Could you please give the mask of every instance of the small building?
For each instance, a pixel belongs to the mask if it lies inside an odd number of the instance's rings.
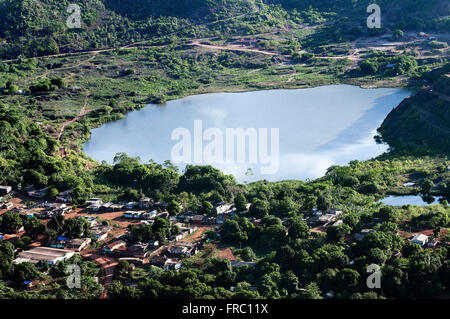
[[[125,211],[123,215],[124,218],[135,219],[140,219],[144,218],[145,211],[136,211],[138,212],[132,211]]]
[[[158,211],[156,210],[152,210],[154,211],[151,211],[147,213],[144,214],[144,217],[147,219],[152,219],[156,217],[158,213]]]
[[[138,243],[128,247],[127,252],[126,252],[128,256],[131,256],[137,258],[147,258],[150,252],[149,250],[148,252],[148,244]]]
[[[88,199],[85,203],[85,206],[89,206],[94,204],[98,204],[99,205],[103,204],[103,200],[100,198],[92,198]]]
[[[11,202],[6,202],[8,203],[4,203],[2,206],[3,209],[7,209],[8,210],[14,207],[14,204]]]
[[[130,210],[135,209],[133,208],[138,207],[139,203],[137,202],[135,202],[131,201],[133,202],[129,202],[125,205],[125,209]]]
[[[12,191],[12,187],[10,186],[8,186],[0,185],[0,195],[7,195]]]
[[[171,259],[167,257],[163,256],[153,256],[149,259],[149,263],[156,266],[164,268],[162,267],[164,267],[169,263]]]
[[[148,243],[148,249],[155,249],[159,247],[159,241],[155,240],[150,240]]]
[[[96,226],[92,228],[91,227],[91,231],[92,237],[99,241],[106,239],[109,233],[112,229],[111,227],[107,226]]]
[[[102,205],[103,204],[98,203],[94,203],[90,205],[85,208],[89,211],[93,212],[97,212],[101,209]]]
[[[181,267],[181,263],[179,261],[169,260],[165,265],[163,268],[165,270],[171,270],[178,271]]]
[[[426,245],[428,242],[429,237],[423,234],[417,234],[419,235],[415,235],[411,240],[411,242],[416,243],[422,246]]]
[[[183,234],[175,234],[171,236],[170,236],[169,240],[171,241],[175,241],[176,242],[181,240],[182,238],[183,240]]]
[[[366,235],[373,231],[373,229],[364,229],[362,230],[358,233],[354,235],[356,241],[360,241],[364,239]]]
[[[116,240],[118,241],[114,241],[108,244],[103,247],[103,251],[108,254],[112,254],[113,253],[119,249],[122,248],[126,246],[126,243],[122,240]]]
[[[38,190],[34,189],[34,188],[28,191],[27,190],[27,195],[30,197],[38,198],[42,198],[46,196],[47,196],[49,188],[49,187],[41,189]]]
[[[60,236],[50,242],[50,247],[55,248],[57,248],[64,249],[66,245],[67,238],[62,236]]]
[[[221,202],[217,204],[213,207],[216,209],[217,214],[222,214],[227,212],[232,208],[233,204],[226,203],[222,202]]]
[[[56,199],[57,201],[65,203],[71,202],[72,200],[71,196],[73,192],[73,190],[66,190],[68,191],[59,192],[61,193],[57,194]]]
[[[139,204],[138,204],[141,209],[149,209],[151,204],[151,198],[147,197],[144,197],[139,200]]]
[[[194,215],[191,219],[191,223],[198,224],[202,224],[205,218],[205,216],[203,215]]]
[[[71,249],[72,249],[79,252],[86,248],[91,242],[91,238],[77,238],[69,240],[68,240],[66,244],[66,248]]]
[[[70,250],[62,249],[47,247],[36,247],[29,250],[20,252],[17,258],[12,262],[15,264],[19,264],[23,262],[27,262],[36,263],[40,261],[44,261],[51,265],[53,265],[63,260],[71,258],[75,253],[74,251]]]

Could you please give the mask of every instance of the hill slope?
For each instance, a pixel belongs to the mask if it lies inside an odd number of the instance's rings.
[[[382,137],[382,140],[388,143],[394,150],[403,151],[410,153],[450,153],[450,72],[442,75],[429,86],[421,90],[414,96],[405,100],[397,107],[390,112],[378,130]],[[449,64],[440,71],[449,71]]]

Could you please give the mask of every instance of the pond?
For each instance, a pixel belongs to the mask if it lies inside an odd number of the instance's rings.
[[[387,205],[394,206],[412,205],[415,206],[427,206],[435,204],[439,204],[439,201],[440,197],[432,196],[426,198],[422,197],[419,193],[419,195],[410,195],[398,196],[392,195],[385,198],[379,201]]]
[[[333,85],[314,88],[281,90],[268,90],[239,93],[215,93],[192,96],[168,102],[164,105],[149,105],[141,109],[128,113],[124,119],[105,124],[93,130],[91,138],[83,146],[84,153],[96,160],[112,163],[114,155],[119,152],[126,152],[129,156],[140,157],[143,162],[152,159],[160,164],[169,159],[182,169],[188,164],[210,164],[228,174],[233,174],[241,183],[263,179],[274,181],[290,179],[313,179],[324,175],[331,165],[345,165],[352,160],[365,160],[378,156],[387,150],[388,146],[376,144],[373,138],[386,115],[406,97],[412,93],[408,90],[391,88],[368,89],[347,85]]]

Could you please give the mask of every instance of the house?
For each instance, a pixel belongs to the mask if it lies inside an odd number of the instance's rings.
[[[182,239],[183,239],[183,235],[181,234],[177,234],[170,236],[169,240],[171,241],[175,241],[176,242]]]
[[[110,202],[107,203],[105,203],[101,205],[100,210],[103,212],[112,212],[113,210],[112,205],[114,204]]]
[[[328,224],[332,222],[336,221],[336,215],[332,214],[325,214],[321,216],[319,216],[318,221],[319,222],[323,223]]]
[[[23,262],[27,262],[36,263],[40,261],[44,261],[51,265],[53,265],[63,260],[71,258],[75,253],[74,251],[70,250],[62,249],[47,247],[37,247],[29,250],[20,252],[17,258],[12,262],[15,264],[19,264]]]
[[[167,257],[163,256],[153,256],[149,259],[149,263],[152,265],[154,265],[160,267],[164,267],[168,264],[171,259]]]
[[[150,240],[148,243],[148,249],[155,249],[159,247],[159,241],[155,240]]]
[[[157,210],[152,210],[154,211],[151,211],[147,213],[144,214],[144,217],[147,219],[152,219],[156,217],[158,213]]]
[[[416,243],[422,246],[425,246],[423,245],[427,244],[429,237],[423,234],[417,234],[419,235],[415,235],[411,240],[411,242]]]
[[[90,225],[90,228],[92,228],[96,226],[97,226],[98,222],[96,218],[91,216],[78,216],[75,218],[82,218],[88,221]]]
[[[168,252],[171,254],[176,255],[182,255],[187,253],[189,249],[188,247],[179,245],[180,246],[176,245],[168,248]]]
[[[183,244],[179,244],[169,247],[167,250],[168,253],[174,255],[180,256],[181,255],[191,256],[196,254],[198,250],[197,249],[197,245],[194,243],[181,243]]]
[[[26,218],[30,218],[34,217],[35,214],[33,210],[31,209],[24,209],[18,212],[21,216],[25,216]]]
[[[118,259],[120,263],[120,261],[127,261],[130,265],[134,264],[135,265],[144,265],[146,263],[144,259],[129,257],[122,257]]]
[[[100,203],[94,203],[90,205],[85,208],[89,211],[94,212],[98,212],[102,206],[102,204]]]
[[[327,213],[328,214],[336,216],[338,216],[344,212],[342,210],[338,210],[332,209],[330,210],[328,210]]]
[[[202,224],[204,220],[205,216],[203,215],[194,215],[191,219],[191,223],[198,224]]]
[[[333,226],[337,226],[343,224],[343,220],[338,220],[331,225]]]
[[[434,241],[430,241],[428,244],[428,247],[435,248],[441,243],[437,240],[432,240]]]
[[[99,205],[103,204],[103,200],[100,198],[92,198],[88,199],[85,203],[85,206],[89,206],[94,204],[98,204]]]
[[[171,260],[169,260],[163,268],[165,270],[173,270],[178,271],[181,267],[181,263],[177,261]]]
[[[118,249],[122,248],[126,246],[126,243],[122,240],[116,240],[118,241],[114,241],[108,244],[103,247],[103,252],[109,254],[111,254],[118,250]]]
[[[138,243],[128,247],[127,252],[126,252],[128,256],[131,256],[137,258],[145,258],[149,256],[150,251],[148,251],[148,244]]]
[[[102,240],[106,239],[108,235],[112,228],[108,226],[98,226],[91,228],[91,231],[92,237],[99,241]]]
[[[151,204],[151,198],[147,197],[144,197],[139,200],[139,204],[138,204],[141,209],[149,209]]]
[[[67,241],[66,246],[66,248],[72,249],[79,252],[80,251],[86,248],[91,242],[91,238],[75,238],[77,239],[72,239]]]
[[[42,198],[46,196],[48,192],[49,188],[49,187],[41,189],[37,190],[36,191],[33,187],[30,191],[27,191],[27,195],[30,197],[38,198]]]
[[[66,190],[68,191],[60,192],[61,193],[57,194],[56,199],[57,201],[65,203],[71,202],[72,198],[71,197],[72,192],[73,194],[73,190]]]
[[[130,210],[131,210],[138,206],[140,204],[137,202],[129,202],[125,205],[125,209]]]
[[[249,262],[233,260],[232,262],[231,260],[231,266],[234,268],[240,268],[246,265],[250,268],[255,266],[256,264],[256,262]]]
[[[11,202],[6,202],[8,203],[3,204],[2,208],[5,209],[9,210],[10,209],[14,207],[14,204]]]
[[[10,186],[6,186],[0,185],[0,195],[7,195],[12,191],[12,187]]]
[[[139,219],[144,218],[145,211],[136,211],[138,212],[130,211],[125,211],[123,215],[124,218],[135,219]]]
[[[233,205],[228,203],[221,202],[215,205],[214,204],[214,209],[215,208],[218,215],[221,214],[225,213],[229,211]]]
[[[354,235],[356,241],[360,241],[364,239],[366,235],[373,231],[373,229],[364,229],[362,230],[358,233]]]
[[[67,239],[66,237],[60,236],[59,236],[50,243],[50,247],[55,248],[61,248],[61,249],[65,248],[66,243]]]

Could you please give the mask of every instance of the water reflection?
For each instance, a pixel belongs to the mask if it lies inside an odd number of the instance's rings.
[[[150,105],[140,110],[131,112],[124,119],[104,125],[92,131],[92,138],[84,144],[84,153],[99,161],[104,160],[110,163],[117,152],[125,152],[131,156],[139,156],[145,162],[151,158],[160,163],[171,158],[171,149],[177,142],[170,139],[173,129],[181,127],[187,128],[193,136],[194,120],[203,120],[203,129],[211,127],[218,128],[225,133],[226,128],[279,128],[280,163],[278,173],[271,175],[260,174],[260,164],[211,164],[227,173],[234,174],[239,181],[252,181],[262,179],[273,181],[288,179],[311,179],[323,176],[327,168],[334,164],[343,165],[354,159],[367,160],[386,151],[387,145],[377,145],[373,139],[376,130],[390,110],[399,104],[411,92],[401,89],[366,89],[345,85],[336,85],[308,89],[259,91],[242,93],[222,93],[193,96],[169,102],[164,106]],[[253,172],[253,176],[244,175],[250,167]],[[181,169],[186,165],[180,164]]]

